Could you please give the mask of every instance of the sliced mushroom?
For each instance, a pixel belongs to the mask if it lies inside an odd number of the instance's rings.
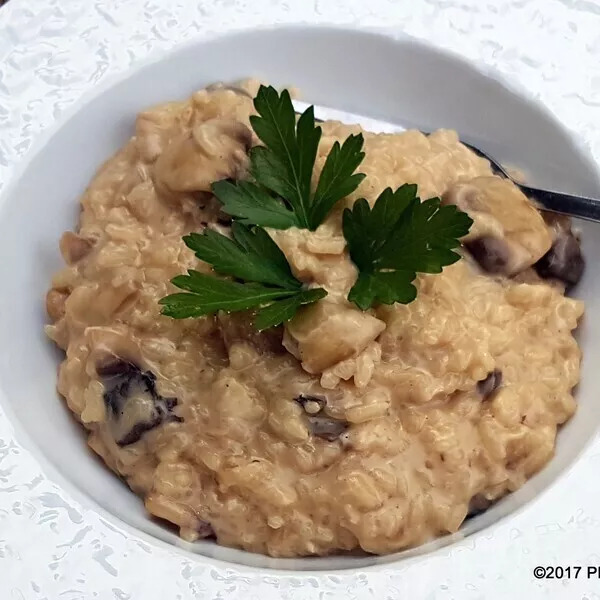
[[[200,539],[212,538],[216,537],[215,531],[210,523],[206,521],[202,520],[198,520],[198,522],[195,529]]]
[[[465,243],[465,247],[472,256],[485,271],[494,274],[512,273],[523,263],[518,255],[514,255],[511,248],[504,239],[488,236],[484,236]]]
[[[65,261],[69,266],[74,264],[86,256],[92,249],[94,242],[83,237],[73,232],[67,231],[62,236],[59,243],[61,253]]]
[[[310,433],[315,436],[331,442],[336,440],[348,429],[349,425],[347,422],[338,420],[328,416],[319,414],[320,415],[309,415],[307,418]]]
[[[550,250],[533,266],[540,277],[560,280],[570,287],[578,283],[584,271],[585,263],[581,250],[580,240],[572,231],[570,219],[563,216],[546,213],[545,219],[551,230],[553,241]]]
[[[502,380],[503,378],[501,370],[495,369],[489,373],[487,377],[477,383],[477,390],[484,400],[489,399],[496,390],[502,385]]]
[[[96,373],[104,379],[116,377],[125,377],[140,370],[138,367],[132,363],[115,356],[108,356],[96,365]]]
[[[307,415],[307,421],[309,430],[312,435],[326,440],[332,442],[338,440],[341,435],[346,432],[349,426],[348,422],[337,419],[327,415],[324,411],[327,402],[326,398],[319,396],[301,394],[294,399],[303,407]]]
[[[242,341],[250,342],[260,353],[285,354],[286,351],[282,344],[283,332],[283,327],[278,327],[269,329],[259,333],[254,327],[251,319],[247,313],[219,313],[217,319],[217,324],[224,344],[227,350],[235,343]]]
[[[302,406],[306,413],[310,415],[314,415],[319,413],[325,408],[327,401],[325,397],[319,396],[307,395],[301,394],[294,399]]]
[[[467,518],[473,517],[486,511],[493,503],[493,501],[488,499],[482,494],[476,494],[471,498],[467,515]]]
[[[222,227],[229,227],[233,218],[222,210],[222,205],[215,196],[207,192],[196,192],[193,197],[198,198],[198,205],[203,213],[203,222],[209,227],[216,224]]]
[[[224,212],[222,211],[220,207],[216,215],[216,220],[217,224],[223,227],[231,225],[232,219],[231,215],[228,214]]]
[[[464,239],[465,246],[482,268],[491,273],[512,276],[530,267],[549,250],[551,243],[550,234],[539,211],[513,183],[499,177],[477,177],[469,182],[456,183],[443,196],[444,203],[453,204],[470,215],[474,222],[470,232]]]
[[[105,386],[104,399],[109,415],[109,428],[118,446],[127,446],[140,440],[143,434],[165,422],[182,422],[181,418],[174,414],[173,410],[177,404],[177,398],[166,398],[158,394],[155,383],[156,379],[155,375],[149,371],[142,372],[136,364],[115,357],[97,366],[96,370],[99,376],[103,378]]]

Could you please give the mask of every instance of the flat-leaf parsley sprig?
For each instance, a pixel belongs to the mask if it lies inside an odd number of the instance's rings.
[[[376,304],[409,303],[416,298],[416,289],[413,284],[417,272],[428,273],[440,273],[443,267],[458,261],[462,256],[452,250],[460,245],[459,238],[467,234],[473,222],[471,218],[453,205],[441,206],[440,198],[432,198],[421,202],[417,195],[417,186],[405,184],[393,192],[389,187],[381,193],[372,208],[365,199],[358,200],[351,209],[345,208],[343,215],[343,232],[347,242],[351,258],[359,270],[358,278],[347,298],[364,311]]]
[[[249,170],[252,181],[235,182],[227,181],[216,182],[212,188],[224,211],[244,223],[279,229],[286,229],[293,226],[313,231],[322,223],[336,203],[356,190],[365,175],[355,171],[364,158],[362,134],[350,135],[342,144],[335,142],[327,157],[313,193],[311,185],[312,176],[322,131],[315,123],[313,106],[307,108],[298,120],[288,90],[283,90],[280,95],[273,87],[261,86],[253,103],[258,114],[250,117],[251,126],[264,145],[251,148]]]
[[[314,189],[311,181],[322,131],[315,123],[313,107],[309,107],[298,120],[288,91],[277,92],[274,88],[261,86],[253,103],[258,114],[250,117],[252,127],[263,145],[250,149],[248,181],[217,181],[212,188],[224,211],[233,217],[231,238],[209,229],[183,237],[186,245],[221,277],[192,270],[173,279],[172,284],[185,291],[161,298],[162,313],[175,318],[199,317],[221,311],[230,312],[254,310],[254,326],[261,331],[290,320],[302,305],[313,303],[328,295],[323,288],[307,289],[293,274],[284,254],[263,228],[285,229],[295,227],[314,231],[324,220],[338,201],[355,191],[365,176],[355,172],[364,157],[362,134],[351,135],[342,144],[335,142],[328,155]],[[378,304],[409,303],[417,296],[413,283],[417,273],[437,273],[461,257],[452,250],[460,245],[459,239],[468,233],[472,220],[454,206],[442,206],[439,197],[421,201],[417,196],[417,186],[405,184],[395,191],[389,188],[381,193],[372,208],[364,197],[343,212],[343,231],[351,258],[359,270],[358,277],[347,298],[365,311]]]
[[[172,294],[161,299],[162,314],[178,319],[213,314],[219,311],[232,312],[256,309],[254,324],[259,331],[278,325],[292,318],[300,306],[316,302],[328,294],[323,288],[306,289],[293,275],[285,256],[266,231],[260,228],[251,229],[240,223],[232,222],[232,239],[207,228],[202,234],[193,233],[183,238],[187,246],[194,251],[198,258],[211,265],[216,273],[232,276],[235,280],[220,278],[193,270],[172,279],[172,284],[186,292]]]

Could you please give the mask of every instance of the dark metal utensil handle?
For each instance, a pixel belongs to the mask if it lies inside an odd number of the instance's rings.
[[[488,154],[476,147],[461,140],[461,142],[475,153],[489,161],[493,171],[509,179],[527,196],[536,202],[545,210],[546,210],[600,223],[600,199],[586,197],[548,190],[538,189],[518,182],[508,173],[502,165]]]
[[[513,181],[523,192],[527,196],[534,200],[545,210],[560,213],[587,220],[596,222],[600,222],[600,199],[591,198],[547,190],[542,190],[517,183]]]

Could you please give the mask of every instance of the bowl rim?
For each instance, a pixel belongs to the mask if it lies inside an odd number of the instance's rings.
[[[123,70],[108,76],[82,94],[51,124],[36,135],[30,149],[16,165],[9,179],[0,191],[0,221],[8,205],[8,200],[35,158],[40,155],[57,132],[75,115],[93,101],[134,74],[155,64],[169,60],[189,48],[216,40],[233,39],[241,35],[282,30],[294,31],[317,30],[321,32],[357,34],[416,46],[432,55],[448,58],[488,79],[532,106],[564,134],[571,144],[571,150],[600,185],[600,166],[595,161],[587,144],[557,118],[553,112],[521,84],[508,78],[492,66],[481,61],[469,60],[454,50],[439,46],[400,31],[393,31],[372,26],[295,22],[244,27],[193,37],[166,50],[158,49]],[[380,557],[390,560],[359,566],[351,565],[334,569],[281,567],[271,565],[255,566],[206,555],[190,549],[193,545],[178,538],[173,544],[136,527],[110,511],[68,479],[44,454],[15,414],[4,390],[0,387],[1,405],[16,441],[32,455],[46,478],[69,494],[84,508],[92,509],[103,519],[151,545],[195,561],[205,561],[214,566],[249,574],[264,572],[280,577],[322,577],[326,575],[342,576],[352,573],[382,571],[437,556],[462,542],[484,535],[489,535],[509,518],[517,515],[534,504],[569,473],[581,456],[594,443],[595,435],[591,435],[563,469],[536,491],[535,495],[525,498],[516,508],[500,510],[492,524],[476,526],[477,517],[472,519],[457,532],[429,540],[423,544]],[[256,553],[247,553],[262,556],[268,561],[315,562],[340,555],[320,557],[274,558]]]

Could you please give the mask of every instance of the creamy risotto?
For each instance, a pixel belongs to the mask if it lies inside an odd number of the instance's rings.
[[[189,268],[210,272],[182,242],[182,235],[209,227],[227,235],[231,223],[210,191],[212,182],[245,174],[248,149],[259,142],[249,126],[255,82],[236,87],[213,86],[184,101],[156,106],[138,115],[134,137],[100,169],[82,198],[78,231],[65,233],[59,243],[66,266],[54,276],[45,302],[51,322],[46,333],[67,354],[59,369],[58,390],[87,431],[89,446],[143,498],[148,512],[175,525],[186,540],[215,537],[217,543],[282,557],[360,550],[387,554],[458,529],[464,520],[520,486],[552,458],[557,430],[577,408],[572,392],[579,379],[580,352],[572,333],[584,311],[582,302],[565,296],[565,285],[576,284],[583,267],[578,241],[567,220],[542,215],[512,183],[493,175],[488,163],[460,144],[455,131],[441,130],[426,136],[414,130],[395,135],[364,133],[366,156],[359,170],[368,175],[355,193],[342,201],[315,232],[296,229],[269,231],[300,281],[326,288],[328,297],[301,310],[285,325],[257,334],[244,312],[179,320],[160,315],[159,299],[176,290],[168,280]],[[418,184],[421,198],[440,196],[469,214],[475,222],[460,251],[464,258],[439,274],[417,276],[418,299],[407,305],[382,306],[363,312],[345,299],[357,276],[341,231],[341,211],[361,196],[372,202],[387,185],[395,189],[405,182]],[[332,144],[361,129],[326,121],[316,163],[319,171]]]

